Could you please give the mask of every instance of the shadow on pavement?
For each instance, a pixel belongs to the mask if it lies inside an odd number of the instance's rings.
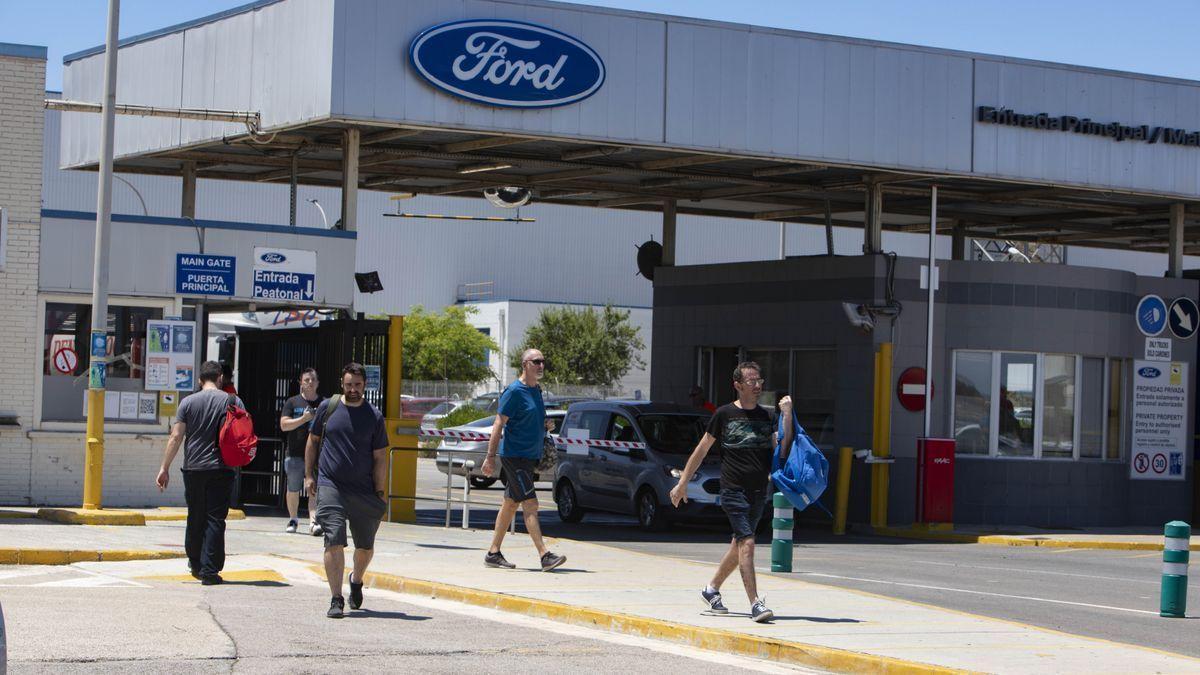
[[[411,615],[398,611],[376,611],[368,609],[361,609],[359,610],[351,610],[346,612],[345,618],[356,619],[389,619],[411,621],[424,621],[432,618],[428,616],[416,615]]]

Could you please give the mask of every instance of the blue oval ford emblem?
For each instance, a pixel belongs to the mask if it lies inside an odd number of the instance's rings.
[[[1141,377],[1148,378],[1156,378],[1160,376],[1162,372],[1158,369],[1153,367],[1143,367],[1138,369],[1138,373]]]
[[[280,253],[274,252],[269,252],[261,255],[260,258],[261,261],[269,264],[278,264],[286,261],[286,257]]]
[[[553,29],[517,21],[480,19],[450,22],[426,29],[413,40],[409,52],[411,62],[419,74],[433,85],[449,93],[477,102],[497,106],[524,108],[539,108],[566,105],[585,99],[601,87],[605,78],[605,66],[598,54],[583,42]]]

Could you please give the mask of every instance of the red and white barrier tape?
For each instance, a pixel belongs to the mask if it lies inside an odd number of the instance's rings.
[[[640,442],[634,442],[596,439],[580,439],[556,437],[555,442],[560,445],[583,445],[607,448],[645,449],[646,445]],[[441,438],[448,437],[469,441],[486,441],[490,439],[490,433],[481,432],[450,430],[420,430],[419,437]]]

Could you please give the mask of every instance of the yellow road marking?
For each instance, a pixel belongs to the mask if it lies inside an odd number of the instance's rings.
[[[225,571],[220,574],[225,581],[246,582],[273,582],[286,583],[285,578],[275,570],[267,569],[257,569],[253,570],[241,570]],[[136,577],[140,580],[179,582],[200,584],[200,582],[189,574],[165,575]]]

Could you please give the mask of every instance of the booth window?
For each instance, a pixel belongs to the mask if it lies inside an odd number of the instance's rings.
[[[91,304],[46,302],[43,334],[41,420],[45,422],[83,422],[87,419],[84,410],[90,349]],[[107,350],[108,370],[106,389],[119,398],[119,392],[142,392],[144,385],[143,366],[147,319],[162,319],[162,307],[109,305],[107,318],[108,340]],[[158,424],[158,419],[119,418],[119,414],[111,418],[114,422],[134,424]]]
[[[835,411],[837,355],[835,349],[797,349],[793,353],[792,379],[790,389],[794,409],[800,423],[821,448],[832,448],[835,442]]]
[[[759,363],[761,376],[764,380],[760,404],[769,407],[775,406],[778,400],[792,390],[789,382],[790,356],[788,350],[757,350],[747,352],[744,360]]]
[[[992,353],[962,351],[955,353],[954,434],[957,454],[987,455],[991,446],[991,432],[990,425],[991,411]]]
[[[1122,456],[1123,421],[1126,360],[1063,354],[968,351],[954,351],[954,370],[952,400],[952,425],[959,455],[1060,459],[1120,460]]]

